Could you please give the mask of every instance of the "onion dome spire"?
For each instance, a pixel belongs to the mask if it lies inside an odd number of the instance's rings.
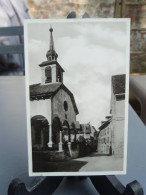
[[[46,55],[48,61],[56,61],[58,57],[58,55],[55,50],[54,42],[53,37],[53,28],[52,27],[49,29],[50,33],[50,42],[49,49]]]

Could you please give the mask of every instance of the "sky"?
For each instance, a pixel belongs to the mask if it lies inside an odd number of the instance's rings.
[[[102,121],[106,119],[104,118],[109,115],[111,94],[111,75],[125,74],[129,68],[127,62],[129,47],[129,29],[126,20],[114,19],[115,20],[103,19],[94,19],[68,20],[39,20],[36,22],[29,21],[27,25],[25,25],[26,30],[25,37],[25,42],[27,42],[28,62],[26,65],[29,71],[29,84],[41,83],[41,70],[38,65],[44,61],[46,61],[46,54],[49,48],[50,35],[49,30],[50,26],[52,26],[55,49],[58,55],[57,61],[65,71],[64,74],[64,83],[69,90],[73,93],[79,111],[79,115],[77,115],[77,120],[81,123],[89,123],[94,126],[97,130]]]

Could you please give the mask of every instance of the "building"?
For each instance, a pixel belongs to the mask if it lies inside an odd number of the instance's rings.
[[[80,133],[79,131],[78,135],[82,135],[84,138],[85,139],[90,139],[91,129],[90,125],[88,124],[80,124]]]
[[[50,28],[50,47],[46,55],[47,60],[39,64],[41,71],[41,83],[30,85],[30,100],[31,124],[32,144],[32,148],[33,156],[36,154],[44,153],[44,152],[48,154],[48,156],[52,154],[51,151],[53,151],[54,158],[65,158],[66,153],[68,152],[64,150],[69,150],[68,153],[72,158],[71,143],[76,141],[76,116],[79,112],[75,101],[74,96],[71,92],[63,83],[63,75],[64,71],[60,64],[57,62],[58,55],[55,50],[53,38],[53,30],[54,29]]]
[[[90,125],[90,123],[86,124],[81,124],[80,123],[79,128],[77,132],[77,136],[76,134],[77,139],[81,136],[85,139],[91,139],[91,137],[95,139],[96,141],[97,139],[97,131],[94,126]]]
[[[101,154],[110,154],[112,153],[112,149],[111,134],[111,129],[110,125],[111,121],[111,116],[110,118],[109,116],[107,121],[104,121],[102,122],[100,128],[99,126],[98,142],[98,153]]]
[[[90,125],[91,129],[91,133],[90,136],[93,137],[97,142],[97,138],[98,132],[95,127]]]
[[[113,155],[117,157],[123,157],[124,153],[124,131],[125,109],[125,76],[124,74],[122,75],[118,75],[112,76],[111,96],[110,109],[110,115],[112,116],[107,116],[106,119],[106,121],[102,121],[100,128],[99,126],[98,143],[98,153],[101,154],[108,154]]]
[[[125,80],[126,75],[122,74],[124,75],[118,75],[112,76],[112,80],[111,97],[110,112],[111,116],[112,116],[110,125],[112,130],[112,154],[118,157],[123,157],[124,153],[124,133],[125,125],[124,127],[125,121]]]
[[[93,126],[89,123],[87,124],[80,124],[80,129],[78,129],[77,134],[76,136],[79,147],[79,154],[80,156],[84,156],[91,153],[96,151],[97,149],[97,131],[94,126]]]

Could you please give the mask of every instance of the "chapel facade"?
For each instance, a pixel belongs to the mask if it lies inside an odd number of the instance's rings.
[[[76,117],[79,112],[75,101],[74,96],[70,90],[63,84],[63,74],[65,71],[57,61],[58,55],[55,50],[53,36],[53,30],[54,29],[50,28],[50,42],[49,49],[46,54],[47,60],[39,64],[41,71],[41,83],[30,85],[30,98],[31,124],[32,146],[32,151],[33,155],[39,152],[44,152],[53,151],[57,155],[62,158],[64,158],[65,148],[68,148],[69,155],[72,156],[73,154],[71,151],[71,142],[76,142],[76,136],[77,132],[76,123]]]

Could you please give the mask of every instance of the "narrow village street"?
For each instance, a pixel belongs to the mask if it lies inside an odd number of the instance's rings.
[[[88,163],[84,165],[84,166],[80,168],[79,172],[84,172],[89,171],[87,172],[103,171],[112,171],[123,170],[123,165],[122,167],[123,160],[120,158],[116,158],[113,156],[100,156],[96,153],[94,153],[89,156],[84,157],[76,159],[74,160],[77,161],[83,161]]]
[[[37,169],[37,172],[86,172],[105,171],[112,171],[123,170],[122,165],[123,159],[119,158],[115,158],[114,156],[100,156],[95,152],[88,156],[83,157],[66,161],[49,162],[45,161],[40,161],[36,162],[34,168],[34,173]]]

